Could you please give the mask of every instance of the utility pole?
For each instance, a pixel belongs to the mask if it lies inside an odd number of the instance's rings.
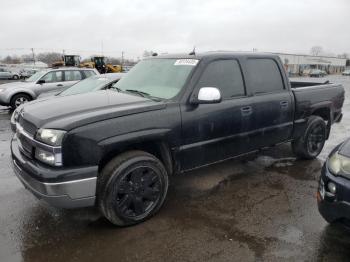
[[[35,57],[34,48],[31,48],[33,60],[34,65],[35,67]]]
[[[123,71],[124,57],[124,51],[122,51],[121,63],[121,67]]]

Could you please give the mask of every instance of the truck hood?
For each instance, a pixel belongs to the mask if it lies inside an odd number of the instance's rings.
[[[165,108],[166,105],[162,102],[156,102],[150,99],[116,91],[106,90],[95,91],[83,94],[67,96],[60,96],[34,101],[24,105],[21,114],[23,118],[36,126],[36,128],[51,128],[56,129],[69,130],[91,123],[117,117]]]
[[[347,156],[345,157],[350,157],[350,139],[348,139],[345,141],[340,145],[338,145],[339,149],[339,153],[342,155]]]
[[[0,89],[4,89],[17,88],[24,88],[35,85],[35,83],[34,82],[30,82],[18,81],[19,82],[14,82],[2,84],[0,85]]]

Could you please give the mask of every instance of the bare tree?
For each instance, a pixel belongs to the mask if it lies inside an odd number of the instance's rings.
[[[349,59],[349,57],[350,57],[348,53],[341,53],[343,54],[339,54],[338,57],[338,58],[342,58]]]
[[[29,62],[33,62],[33,58],[32,54],[25,54],[21,56],[21,60],[24,62],[28,63]]]
[[[19,57],[17,56],[11,56],[9,55],[5,57],[2,61],[3,63],[12,64],[19,64],[21,62]]]
[[[49,65],[53,64],[54,62],[61,61],[62,59],[62,54],[54,52],[48,52],[46,53],[40,53],[36,55],[37,60],[40,61],[41,61]]]
[[[115,65],[119,65],[121,64],[121,60],[120,58],[110,57],[106,57],[106,61],[111,64]]]
[[[323,47],[319,46],[313,46],[310,51],[310,54],[314,56],[318,56],[322,54],[323,52]]]

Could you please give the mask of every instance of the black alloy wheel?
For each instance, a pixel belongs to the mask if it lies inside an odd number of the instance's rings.
[[[123,153],[112,159],[102,170],[98,179],[97,191],[98,205],[101,212],[109,221],[118,226],[125,226],[139,223],[153,216],[161,207],[166,197],[168,186],[168,175],[164,166],[160,160],[153,155],[143,151],[138,151],[134,150]]]
[[[325,139],[325,135],[324,128],[322,124],[323,123],[316,123],[313,128],[308,134],[307,139],[307,143],[308,151],[313,155],[318,155],[321,151],[324,145]]]
[[[116,200],[116,204],[115,207],[120,214],[125,217],[134,218],[142,217],[146,213],[154,207],[161,198],[161,179],[159,175],[156,170],[153,170],[153,168],[148,166],[139,166],[122,176],[116,183],[115,188],[113,193]]]
[[[327,127],[324,119],[318,116],[311,116],[308,120],[304,135],[292,141],[292,147],[294,154],[300,158],[305,159],[313,159],[317,157],[321,152],[324,146],[327,136]]]

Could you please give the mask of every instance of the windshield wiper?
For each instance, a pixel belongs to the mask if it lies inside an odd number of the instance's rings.
[[[151,95],[145,92],[137,90],[131,89],[126,89],[125,91],[137,94],[143,97],[151,97]]]
[[[119,88],[117,87],[113,87],[109,89],[114,90],[115,90],[119,92],[123,91]]]

